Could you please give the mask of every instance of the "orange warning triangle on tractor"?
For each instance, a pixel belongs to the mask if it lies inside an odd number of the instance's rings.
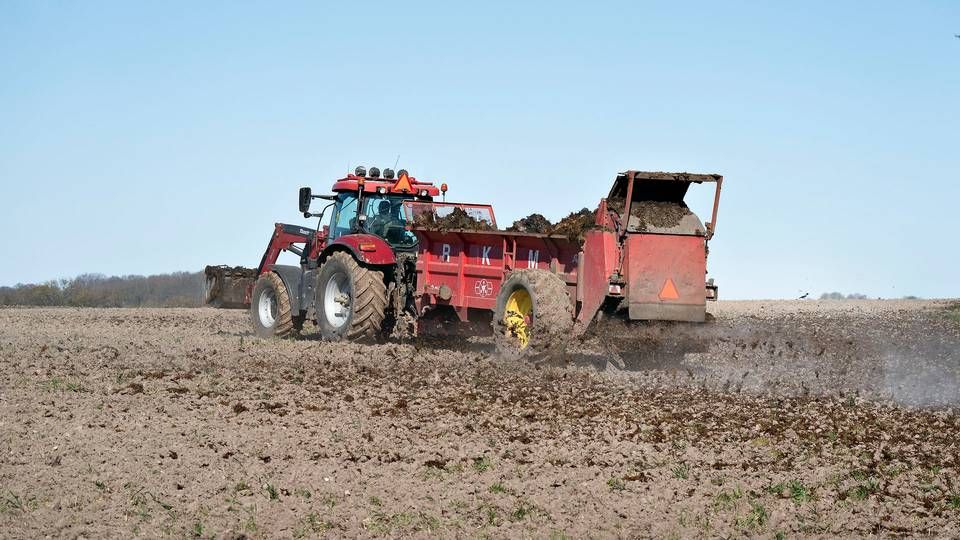
[[[674,300],[679,299],[679,295],[677,290],[671,278],[668,278],[664,284],[659,294],[659,298],[662,300]]]
[[[414,192],[410,181],[408,175],[405,173],[401,174],[399,178],[390,191],[397,192],[407,193]]]

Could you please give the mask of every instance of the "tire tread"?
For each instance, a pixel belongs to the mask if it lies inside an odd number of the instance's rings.
[[[276,323],[273,329],[272,337],[284,338],[293,334],[296,329],[296,325],[292,314],[288,291],[279,275],[274,272],[267,272],[259,277],[254,288],[255,293],[261,288],[260,285],[268,283],[274,290],[277,298],[277,312]],[[256,293],[251,300],[250,313],[256,329],[259,326],[257,308],[258,310],[258,301]]]
[[[498,300],[493,320],[494,337],[498,351],[503,356],[516,359],[522,357],[538,359],[562,355],[571,338],[574,322],[574,314],[566,284],[563,279],[548,270],[538,269],[525,269],[512,271],[504,281]],[[506,297],[515,284],[527,289],[534,300],[534,323],[530,342],[526,349],[518,350],[507,335],[503,320]]]
[[[386,311],[387,301],[386,289],[383,272],[361,265],[349,254],[345,252],[335,252],[329,259],[338,259],[349,271],[354,292],[353,305],[353,313],[350,326],[344,336],[349,340],[368,338],[377,338],[381,334]]]

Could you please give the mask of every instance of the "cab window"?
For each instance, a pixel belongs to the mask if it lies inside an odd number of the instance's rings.
[[[338,201],[336,206],[336,210],[331,217],[330,234],[330,239],[335,239],[352,232],[356,224],[357,208],[357,198],[355,194],[349,193],[343,193],[338,196]]]
[[[418,242],[416,235],[406,229],[406,219],[402,207],[403,201],[409,198],[370,194],[364,197],[363,203],[366,217],[365,228],[367,233],[379,236],[394,247],[402,249],[415,247]],[[357,230],[357,195],[352,193],[341,193],[338,197],[336,210],[331,217],[330,230],[330,239],[334,240]]]
[[[367,232],[381,237],[394,247],[401,248],[414,247],[417,243],[417,236],[406,229],[406,221],[402,206],[403,201],[407,198],[391,196],[372,196],[365,198],[366,230]]]

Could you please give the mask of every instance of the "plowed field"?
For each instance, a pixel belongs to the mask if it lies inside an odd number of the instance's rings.
[[[716,319],[705,326],[607,324],[576,345],[566,362],[534,366],[498,359],[488,338],[434,339],[372,345],[326,343],[315,339],[265,341],[253,337],[244,311],[193,310],[1,309],[0,315],[0,530],[5,537],[312,537],[316,536],[575,537],[922,535],[960,537],[960,313],[947,302],[723,302],[711,307]]]

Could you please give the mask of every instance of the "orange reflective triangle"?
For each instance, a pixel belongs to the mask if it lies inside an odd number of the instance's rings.
[[[672,280],[673,279],[668,278],[662,288],[659,294],[659,298],[662,300],[674,300],[679,299],[679,295],[677,290]]]
[[[411,183],[407,174],[402,174],[392,188],[391,191],[396,192],[413,192],[413,189]]]

